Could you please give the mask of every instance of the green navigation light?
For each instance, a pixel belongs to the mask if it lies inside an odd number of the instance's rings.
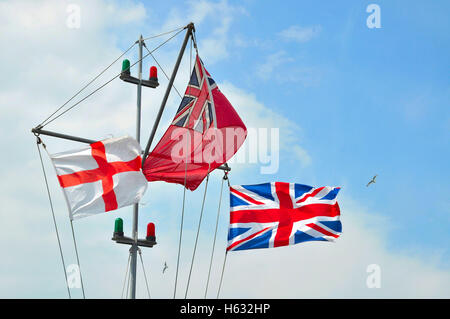
[[[122,63],[122,72],[129,73],[130,73],[130,61],[128,59],[124,59]]]
[[[123,233],[123,222],[122,218],[116,218],[115,221],[114,232],[117,233]]]

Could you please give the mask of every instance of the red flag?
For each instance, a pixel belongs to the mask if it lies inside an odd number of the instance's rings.
[[[220,91],[217,85],[205,68],[197,54],[196,60],[187,89],[172,123],[154,149],[146,159],[143,168],[143,172],[148,181],[164,181],[184,185],[186,177],[186,188],[194,190],[199,186],[207,174],[226,162],[235,154],[246,138],[247,132],[246,127],[228,100]]]

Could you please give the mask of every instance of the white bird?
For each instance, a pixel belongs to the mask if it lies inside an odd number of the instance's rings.
[[[162,270],[163,274],[168,267],[166,263],[165,261],[163,271]]]
[[[367,187],[371,184],[376,182],[376,179],[377,175],[375,175],[372,179],[366,186]]]

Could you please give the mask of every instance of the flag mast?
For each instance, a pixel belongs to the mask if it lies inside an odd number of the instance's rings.
[[[145,149],[143,157],[143,165],[145,160],[145,159],[149,153],[150,148],[163,112],[170,92],[177,72],[188,41],[190,36],[192,36],[192,32],[195,31],[194,24],[191,22],[186,26],[187,30],[183,43],[181,48],[176,62],[164,96],[162,101],[156,118]]]
[[[130,299],[136,299],[136,279],[137,257],[138,246],[137,242],[138,238],[138,211],[139,205],[137,202],[133,207],[133,227],[132,232],[133,244],[131,245],[130,252],[131,257],[130,262]],[[140,142],[141,111],[142,82],[142,62],[143,42],[143,38],[141,34],[138,41],[139,43],[139,53],[138,74],[137,95],[136,130],[136,139],[139,144]]]
[[[138,239],[138,218],[139,208],[138,204],[134,204],[133,211],[132,238],[124,236],[122,228],[123,224],[120,218],[116,219],[115,228],[112,240],[118,243],[131,245],[130,252],[130,290],[129,299],[136,299],[136,281],[137,253],[139,250],[139,246],[152,247],[156,244],[155,237],[147,235],[145,239]],[[141,116],[141,108],[142,86],[155,88],[159,85],[157,80],[151,78],[148,80],[142,80],[142,65],[144,40],[141,34],[140,37],[136,42],[139,46],[138,79],[130,75],[130,64],[128,60],[123,60],[129,64],[122,64],[122,72],[119,77],[124,81],[137,85],[137,103],[136,126],[136,139],[140,144]],[[142,158],[142,166],[149,153],[150,148],[163,112],[186,47],[190,36],[193,36],[194,26],[192,22],[185,26],[187,31],[171,76],[158,112],[144,152]],[[41,124],[32,129],[32,133],[39,137],[40,134],[89,144],[96,142],[95,140],[69,135],[51,131],[43,130],[43,125]],[[228,172],[230,169],[226,164],[217,168]]]
[[[176,62],[157,116],[154,123],[151,134],[144,153],[142,162],[143,164],[147,155],[163,112],[172,86],[188,41],[194,27],[193,23],[191,23],[186,26],[187,30],[185,37]],[[130,263],[130,292],[129,299],[136,299],[136,273],[137,263],[138,241],[138,211],[139,205],[138,203],[133,206],[133,227],[132,234],[133,242],[130,249],[131,258]],[[137,105],[136,128],[136,140],[140,143],[141,110],[142,79],[142,54],[144,42],[142,34],[139,39],[139,58],[138,71],[139,69],[137,88]]]

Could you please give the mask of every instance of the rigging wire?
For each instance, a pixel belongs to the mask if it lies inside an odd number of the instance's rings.
[[[174,288],[173,299],[175,299],[176,295],[179,266],[181,247],[183,229],[184,217],[185,205],[186,185],[186,174],[185,175],[184,186],[183,195],[182,210],[180,228],[180,232],[178,248],[177,261],[176,271]],[[187,167],[187,161],[186,163],[186,167]],[[185,168],[185,172],[186,172],[186,168]]]
[[[218,299],[220,294],[221,289],[223,280],[225,267],[228,254],[228,250],[226,250],[225,253],[225,255],[222,267],[220,281],[217,294],[216,299]],[[230,183],[228,175],[226,173],[227,177],[226,179],[227,181],[228,186],[230,189]]]
[[[145,268],[142,256],[141,250],[138,246],[138,250],[142,267],[145,281],[146,285],[147,292],[149,297],[149,299],[151,299],[150,288],[149,290],[148,280],[146,275]]]
[[[63,104],[59,107],[43,121],[38,125],[38,127],[42,127],[48,124],[49,123],[44,123],[48,120],[78,95],[91,84],[105,72],[115,63],[129,51],[136,45],[136,41],[126,50],[110,64],[104,69],[96,76],[84,86],[76,93]]]
[[[185,204],[186,187],[187,179],[187,174],[188,152],[186,152],[185,168],[184,181],[183,195],[182,208],[181,221],[180,228],[180,232],[178,248],[177,261],[175,280],[173,299],[175,299],[176,295],[179,266],[181,247],[184,218]],[[190,47],[189,70],[189,72],[191,72],[192,64],[192,40],[191,38]],[[187,134],[187,142],[186,140],[187,145],[186,150],[187,150],[190,143],[189,134]],[[188,95],[190,92],[190,85],[188,89]]]
[[[195,32],[195,30],[193,30],[192,35],[192,40],[194,44],[194,47],[196,51],[196,52],[198,56],[198,50],[196,37]]]
[[[208,167],[208,174],[206,179],[205,188],[201,209],[196,238],[194,246],[194,249],[191,262],[190,270],[187,283],[185,294],[185,299],[187,298],[192,270],[194,262],[196,251],[198,240],[200,229],[203,214],[204,208],[209,179],[209,174],[210,164]]]
[[[228,250],[227,252],[226,250],[225,255],[222,267],[221,276],[218,290],[216,299],[220,298],[219,297],[222,285],[224,273],[227,257],[228,255]]]
[[[155,57],[149,50],[145,44],[144,42],[144,45],[145,49],[146,49],[157,64],[158,66],[161,70],[167,79],[168,81],[169,79],[169,77],[160,64]],[[180,93],[177,89],[173,83],[172,86],[175,90],[180,98],[182,98],[181,94]]]
[[[69,299],[71,299],[71,295],[69,287],[68,282],[65,263],[63,254],[60,240],[59,233],[56,221],[54,210],[47,179],[43,161],[41,152],[38,144],[42,144],[43,147],[46,148],[45,144],[42,141],[40,137],[36,135],[37,141],[37,147],[43,172],[45,182],[49,201],[51,209],[56,235],[60,253],[65,279]]]
[[[187,163],[186,161],[185,170],[184,188],[183,192],[182,211],[181,217],[180,230],[179,242],[178,246],[177,263],[176,269],[175,282],[174,288],[173,299],[175,299],[176,295],[179,266],[181,247],[183,229],[184,217],[185,205],[186,185],[186,177]]]
[[[127,287],[126,296],[129,296],[130,280],[131,276],[131,271],[129,271],[128,276]],[[131,252],[131,247],[130,250],[130,258],[132,253]],[[130,260],[130,265],[131,263],[131,258]]]
[[[206,287],[204,297],[204,299],[206,299],[210,278],[211,271],[214,253],[218,226],[220,211],[222,198],[223,190],[223,186],[224,182],[227,177],[227,173],[225,170],[225,174],[222,179],[220,192],[218,209],[217,213],[215,229],[214,237],[213,241],[211,257],[210,261],[208,274]]]
[[[53,118],[52,117],[96,80],[104,73],[115,63],[137,44],[139,42],[135,42],[126,50],[96,76],[78,91],[62,105],[58,108],[38,125],[37,127],[42,128],[57,119],[94,94],[118,77],[119,77],[121,73],[118,74],[106,82],[83,98],[64,111]],[[37,148],[38,150],[47,190],[57,237],[66,283],[69,298],[71,298],[70,290],[68,284],[65,263],[58,230],[49,188],[39,144],[42,144],[45,150],[47,148],[38,135],[36,135],[37,141]],[[177,31],[178,32],[160,44],[151,51],[144,45],[147,49],[148,53],[129,67],[129,69],[144,59],[150,54],[160,67],[167,78],[167,75],[151,52],[154,52],[179,34],[179,33],[187,27],[182,27],[174,30],[162,33],[158,35],[153,36],[143,39],[146,40],[168,34]],[[72,220],[70,220],[72,233],[76,254],[77,261],[80,272],[81,285],[82,285],[83,298],[85,298],[84,286],[81,274],[79,258],[78,252]],[[128,276],[127,296],[128,295],[129,283],[130,279],[128,275],[131,255],[130,253],[128,260],[124,283],[122,291],[122,299],[126,281]],[[146,274],[141,252],[139,248],[140,259],[143,269],[149,296],[151,298]],[[173,86],[180,97],[181,96],[178,90]]]
[[[183,27],[180,27],[176,29],[169,31],[159,34],[153,36],[149,36],[149,37],[143,39],[143,41],[151,39],[162,36],[168,34],[178,31],[182,30],[186,28],[186,26],[181,26]]]
[[[87,299],[85,297],[84,283],[83,282],[81,268],[79,258],[78,250],[76,242],[74,229],[73,225],[73,221],[70,217],[70,223],[73,241],[76,255],[78,269],[80,277],[82,291],[83,299]],[[44,147],[44,149],[49,157],[50,159],[51,157],[44,143],[42,143]]]
[[[125,287],[127,280],[129,277],[129,268],[131,256],[131,252],[130,251],[127,263],[127,265],[124,281],[122,290],[121,299],[125,298],[124,297],[124,293]]]
[[[38,125],[39,129],[49,124],[60,117],[91,96],[100,90],[107,85],[120,76],[122,72],[120,72],[112,78],[103,84],[87,95],[77,102],[61,113],[56,116],[52,119],[47,120],[46,124],[41,125],[43,124]],[[184,30],[182,29],[169,38],[164,41],[151,51],[140,59],[131,65],[130,65],[129,69],[130,69],[135,65],[146,58],[147,57],[161,47],[180,33],[180,32]]]
[[[60,110],[85,89],[91,84],[105,72],[115,63],[129,51],[139,42],[137,41],[136,41],[118,57],[102,71],[84,86],[76,93],[55,111],[37,126],[42,126],[42,127],[46,125],[44,123]],[[183,27],[153,36],[143,39],[145,40],[154,38],[168,34],[179,30],[185,28]]]
[[[73,223],[72,219],[70,219],[70,223],[72,232],[73,241],[75,249],[78,268],[80,276],[81,285],[83,297],[83,299],[87,299],[85,297],[85,293],[83,281],[82,276],[80,263],[79,258],[78,251],[76,243],[75,235],[74,230]]]

